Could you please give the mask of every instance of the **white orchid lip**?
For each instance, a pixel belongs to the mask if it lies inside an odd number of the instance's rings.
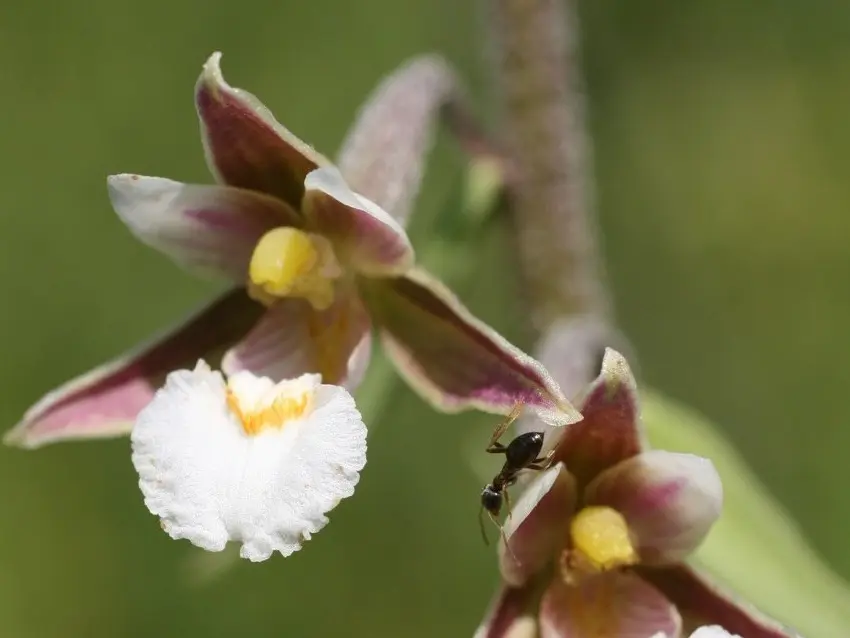
[[[173,371],[149,405],[140,412],[132,432],[133,460],[148,510],[160,518],[163,529],[174,538],[183,538],[208,551],[221,551],[230,540],[243,543],[239,555],[253,561],[266,560],[276,551],[286,556],[300,549],[303,543],[327,524],[327,514],[344,498],[352,495],[366,460],[366,428],[350,394],[341,387],[321,384],[321,375],[310,374],[277,383],[243,370],[227,380],[201,360],[194,370]]]

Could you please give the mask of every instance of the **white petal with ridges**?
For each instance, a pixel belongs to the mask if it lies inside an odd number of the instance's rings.
[[[326,514],[344,498],[352,495],[366,460],[366,428],[351,396],[342,388],[321,384],[317,374],[278,383],[242,371],[228,382],[201,361],[193,371],[182,370],[171,373],[151,403],[139,415],[132,433],[133,458],[148,509],[161,518],[163,529],[174,538],[184,538],[209,551],[222,551],[228,541],[242,542],[241,557],[254,561],[266,560],[275,550],[286,556],[300,549],[303,543],[327,524]],[[276,398],[309,396],[309,406],[300,417],[296,414],[277,427],[268,427],[250,435],[228,400],[228,391],[236,397],[241,411],[269,410]]]

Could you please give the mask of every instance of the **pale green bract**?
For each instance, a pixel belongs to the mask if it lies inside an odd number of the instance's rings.
[[[711,459],[720,473],[724,487],[724,505],[722,515],[694,557],[696,564],[709,572],[714,578],[754,604],[765,613],[791,626],[808,638],[847,636],[850,631],[850,586],[832,571],[810,546],[796,524],[746,464],[740,455],[708,420],[691,409],[645,387],[641,394],[642,415],[646,433],[653,448],[694,453]]]

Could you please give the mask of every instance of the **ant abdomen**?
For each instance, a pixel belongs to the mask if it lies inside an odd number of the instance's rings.
[[[541,451],[544,440],[544,436],[542,432],[528,432],[518,436],[510,442],[505,450],[506,460],[506,464],[514,468],[524,468],[534,463]]]

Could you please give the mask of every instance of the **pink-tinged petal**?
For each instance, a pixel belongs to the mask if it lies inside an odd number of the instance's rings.
[[[674,605],[657,589],[634,574],[627,572],[610,572],[585,579],[577,586],[568,585],[556,577],[542,599],[540,621],[542,638],[653,638],[658,634],[672,638],[679,638],[682,621]]]
[[[440,56],[424,55],[412,59],[387,76],[372,93],[358,115],[356,122],[349,131],[339,154],[338,166],[351,188],[379,205],[401,223],[407,219],[420,185],[425,160],[432,144],[435,125],[444,107],[458,92],[458,81],[453,71]]]
[[[383,276],[404,274],[414,263],[414,252],[406,234],[396,221],[378,206],[351,191],[338,171],[330,166],[312,171],[305,180],[306,191],[303,204],[304,213],[311,228],[331,241],[340,260],[366,276]]]
[[[707,577],[688,565],[683,564],[667,568],[639,568],[642,575],[666,595],[678,608],[687,621],[688,628],[692,630],[701,625],[719,625],[728,631],[746,638],[798,638],[799,634],[792,630],[769,618],[747,603],[724,591]]]
[[[304,192],[303,182],[308,173],[318,167],[330,164],[326,159],[276,121],[270,111],[256,98],[246,91],[232,87],[224,81],[220,67],[220,53],[214,53],[207,61],[196,85],[195,97],[205,151],[210,169],[220,182],[276,196],[298,209]]]
[[[721,514],[723,491],[720,477],[710,460],[690,454],[653,450],[633,457],[600,474],[587,488],[585,496],[586,503],[610,506],[622,514],[627,522],[642,563],[650,565],[669,564],[681,561],[698,547]]]
[[[299,225],[299,215],[279,199],[258,193],[226,186],[188,185],[168,179],[127,174],[111,175],[107,181],[109,195],[113,208],[121,219],[139,240],[169,256],[179,265],[196,273],[223,276],[240,283],[245,281],[252,252],[264,233],[277,226]]]
[[[536,602],[537,595],[533,587],[524,588],[502,587],[495,597],[484,619],[475,632],[474,638],[533,638],[537,637]]]
[[[440,56],[424,55],[409,60],[385,78],[372,93],[362,108],[356,121],[349,131],[338,157],[339,168],[352,189],[379,205],[403,225],[407,221],[419,189],[423,168],[434,137],[434,130],[439,119],[472,163],[472,170],[483,169],[492,174],[494,170],[499,174],[497,180],[501,187],[514,177],[505,149],[497,147],[471,111],[457,75]]]
[[[372,349],[372,343],[371,324],[369,323],[368,316],[363,316],[364,325],[364,331],[359,342],[355,345],[348,360],[347,367],[347,375],[341,380],[340,384],[350,392],[354,392],[361,384],[365,376],[371,361]]]
[[[369,318],[357,297],[351,293],[338,295],[333,305],[325,311],[316,311],[307,301],[297,298],[282,299],[272,306],[246,337],[227,352],[222,360],[222,370],[228,374],[247,369],[257,375],[267,376],[276,380],[291,378],[308,373],[320,373],[325,384],[343,385],[352,390],[362,379],[370,357],[371,347]]]
[[[601,372],[603,359],[607,347],[613,347],[623,353],[624,339],[615,330],[597,316],[581,315],[560,319],[552,323],[538,341],[535,352],[536,358],[548,369],[567,397],[580,397],[582,392]],[[516,433],[531,431],[545,431],[549,435],[549,430],[531,415],[526,415],[517,421]]]
[[[580,489],[602,471],[640,452],[644,445],[643,435],[639,424],[639,411],[636,384],[625,358],[613,349],[607,348],[603,358],[601,372],[585,391],[578,404],[583,420],[574,426],[564,430],[554,452],[553,462],[563,461],[577,479]]]
[[[500,538],[499,550],[500,568],[504,580],[510,585],[517,587],[522,586],[549,563],[567,538],[570,519],[575,508],[577,495],[574,480],[562,463],[540,473],[522,494],[504,524],[504,531],[507,542]]]
[[[147,404],[171,370],[192,366],[200,358],[209,358],[244,335],[256,319],[261,307],[249,298],[241,288],[227,293],[170,331],[123,356],[62,385],[48,394],[26,412],[21,422],[5,436],[4,443],[27,448],[34,448],[63,440],[113,437],[128,433],[139,410]]]
[[[474,407],[489,412],[507,414],[519,402],[525,403],[547,423],[563,425],[580,420],[581,416],[566,399],[543,366],[507,341],[491,328],[474,317],[447,288],[420,270],[412,270],[400,278],[363,281],[362,286],[368,307],[379,326],[383,345],[401,373],[414,388],[439,409],[450,413]]]

